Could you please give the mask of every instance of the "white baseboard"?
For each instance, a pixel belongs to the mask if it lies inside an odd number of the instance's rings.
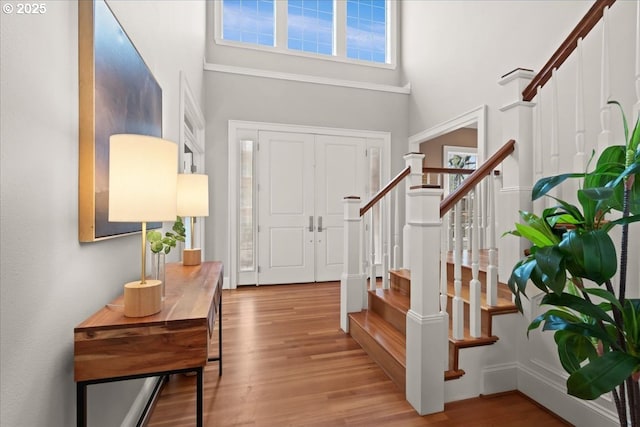
[[[518,367],[517,362],[488,366],[482,370],[483,386],[483,394],[492,394],[515,390],[517,389]]]
[[[151,399],[158,382],[162,381],[162,377],[150,377],[145,379],[145,381],[141,389],[128,412],[121,424],[121,427],[132,427],[137,425],[140,418],[142,416],[148,401]]]
[[[540,372],[536,372],[530,367],[520,364],[518,368],[518,390],[574,425],[582,427],[614,427],[618,426],[617,414],[600,405],[595,401],[586,401],[575,398],[567,394],[565,385],[557,380],[565,380],[559,377],[555,379],[547,377]]]

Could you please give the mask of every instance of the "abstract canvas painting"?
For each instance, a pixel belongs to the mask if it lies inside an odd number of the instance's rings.
[[[79,200],[79,241],[89,242],[141,231],[141,223],[112,223],[108,221],[109,163],[109,138],[111,134],[130,133],[162,137],[162,90],[140,54],[105,1],[79,1],[79,53],[80,113]],[[159,228],[161,223],[149,223],[148,228]]]

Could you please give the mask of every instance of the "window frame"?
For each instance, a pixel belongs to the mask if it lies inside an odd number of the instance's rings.
[[[275,46],[269,46],[222,39],[222,1],[215,1],[213,10],[214,18],[214,41],[216,45],[235,47],[265,52],[277,53],[290,56],[316,59],[326,61],[360,65],[377,68],[396,69],[397,63],[398,37],[398,0],[386,0],[386,50],[387,62],[378,62],[356,59],[347,57],[346,36],[346,1],[334,0],[334,32],[333,55],[328,55],[288,49],[288,1],[276,0],[274,5],[275,9]]]

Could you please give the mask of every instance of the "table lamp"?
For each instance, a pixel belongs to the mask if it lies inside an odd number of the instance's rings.
[[[139,281],[129,282],[124,285],[124,315],[130,317],[144,317],[158,312],[162,309],[161,294],[161,281],[146,279],[146,223],[176,220],[176,198],[178,151],[177,145],[171,141],[149,136],[130,134],[119,134],[110,136],[109,161],[109,222],[141,222],[142,226],[141,239],[141,277]]]
[[[177,191],[177,216],[190,217],[190,241],[189,248],[183,249],[183,265],[188,266],[199,265],[201,262],[201,248],[194,248],[195,244],[194,225],[195,227],[195,217],[205,217],[209,215],[208,176],[203,174],[178,174]]]

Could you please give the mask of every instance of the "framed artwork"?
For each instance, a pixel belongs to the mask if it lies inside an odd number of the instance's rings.
[[[474,147],[452,146],[444,146],[443,147],[443,168],[468,169],[476,169],[477,165],[477,149]],[[467,175],[459,174],[453,175],[445,174],[445,183],[444,187],[445,195],[451,193],[460,185]]]
[[[128,133],[162,137],[162,89],[141,56],[107,4],[104,0],[78,1],[79,37],[79,218],[79,241],[90,242],[142,231],[140,223],[112,223],[108,221],[109,177],[109,138],[111,134]],[[147,228],[160,228],[162,223],[149,223]]]

